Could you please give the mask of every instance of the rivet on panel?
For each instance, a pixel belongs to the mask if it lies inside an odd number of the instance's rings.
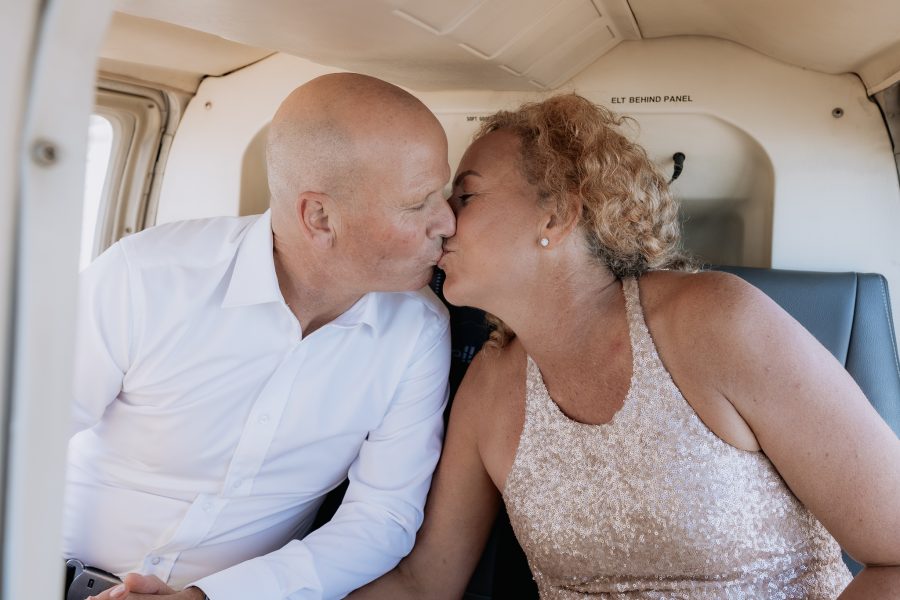
[[[55,143],[45,139],[38,139],[33,143],[31,153],[33,161],[38,165],[48,167],[54,165],[58,160],[59,156],[59,152]]]

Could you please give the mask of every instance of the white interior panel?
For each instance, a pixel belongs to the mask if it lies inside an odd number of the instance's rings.
[[[396,7],[394,13],[423,27],[437,35],[444,35],[456,29],[458,25],[484,4],[486,0],[464,0],[456,2],[448,2],[440,0],[427,1],[417,0],[400,0],[393,3]]]
[[[742,0],[629,0],[643,37],[650,38],[684,35],[708,35],[737,42],[789,63],[828,73],[859,72],[872,93],[884,87],[883,82],[896,73],[900,64],[900,43],[896,40],[900,27],[900,4],[894,0],[867,0],[863,2],[849,2],[845,0],[756,0],[749,2]]]
[[[460,23],[454,34],[460,42],[475,50],[484,58],[495,58],[513,42],[521,33],[541,23],[548,10],[546,0],[489,0],[482,3],[470,16]],[[589,0],[578,0],[578,4],[585,6],[593,12],[593,18],[597,17]]]
[[[639,126],[634,136],[648,151],[650,156],[670,177],[674,168],[673,155],[678,151],[686,155],[684,169],[671,188],[680,202],[686,248],[705,263],[765,267],[771,266],[772,218],[774,195],[774,169],[769,157],[757,140],[733,124],[708,114],[686,113],[649,112],[639,116]]]
[[[194,0],[188,4],[179,0],[117,0],[116,7],[125,14],[163,21],[258,48],[271,48],[336,68],[370,73],[419,90],[472,89],[528,90],[534,87],[556,87],[602,55],[623,37],[636,37],[636,26],[624,0],[608,0],[612,8],[604,11],[606,0],[465,0],[457,3],[440,0],[334,0],[314,3],[268,0],[252,3],[234,0]],[[531,56],[529,64],[512,67],[507,62],[522,63],[521,53],[536,40],[541,40],[553,55]],[[566,18],[573,30],[557,26],[560,18]],[[541,60],[541,65],[530,74],[527,68]]]
[[[758,142],[772,164],[774,175],[771,258],[773,267],[833,270],[876,270],[888,276],[896,290],[894,306],[900,306],[900,246],[894,242],[894,232],[900,229],[900,198],[889,139],[877,106],[867,99],[863,84],[853,75],[833,76],[785,65],[736,44],[705,38],[671,38],[622,44],[570,82],[569,86],[597,101],[637,116],[662,112],[707,114],[734,125]],[[708,166],[686,161],[685,177]],[[840,119],[831,115],[834,107],[844,110]],[[738,172],[747,166],[740,163],[727,167]]]
[[[523,78],[540,89],[547,89],[559,86],[601,56],[621,40],[614,30],[615,24],[602,16],[591,0],[483,0],[477,3],[464,3],[457,6],[457,11],[448,11],[442,2],[440,11],[436,9],[434,0],[419,0],[406,3],[394,13],[437,36],[447,36],[479,59],[493,63],[507,73]]]
[[[269,50],[254,48],[226,40],[218,36],[151,19],[142,18],[123,13],[115,12],[99,56],[107,62],[101,65],[109,71],[117,71],[144,79],[155,79],[152,74],[160,70],[174,72],[175,78],[191,75],[197,78],[207,75],[222,75],[272,54]]]
[[[525,73],[531,81],[545,88],[552,89],[560,86],[591,63],[619,41],[610,26],[598,20],[592,20],[588,25],[567,39],[539,60],[529,69]],[[566,64],[566,68],[560,69],[560,64]]]
[[[251,67],[221,78],[206,78],[185,111],[171,147],[159,200],[157,216],[157,223],[204,216],[239,213],[242,166],[247,149],[254,137],[268,122],[282,100],[299,84],[334,69],[285,55],[277,54]]]
[[[684,173],[672,188],[692,220],[709,224],[711,239],[733,239],[729,252],[739,253],[743,263],[788,268],[879,271],[888,276],[894,290],[894,311],[900,315],[900,247],[892,239],[900,227],[900,196],[890,143],[877,107],[867,99],[864,85],[853,75],[827,75],[781,63],[740,45],[711,38],[682,38],[622,43],[566,85],[594,101],[634,116],[641,128],[635,133],[664,169],[671,170],[671,155],[677,150],[687,154]],[[277,55],[224,78],[205,80],[187,111],[172,148],[159,213],[160,221],[220,214],[235,214],[261,203],[247,201],[252,177],[259,181],[261,133],[280,101],[293,87],[322,72],[333,70],[298,58]],[[456,165],[482,115],[547,95],[539,92],[469,91],[413,91],[437,113],[449,136],[451,168]],[[831,115],[837,106],[844,111],[839,119]]]
[[[11,11],[17,25],[28,32],[35,23],[40,24],[33,44],[14,49],[17,56],[29,58],[31,71],[28,83],[19,82],[14,91],[28,91],[27,109],[14,113],[21,125],[12,129],[18,145],[15,195],[5,197],[17,203],[15,243],[16,275],[11,289],[16,295],[10,316],[15,330],[6,340],[12,340],[10,404],[8,418],[7,460],[4,474],[3,569],[0,597],[62,598],[64,576],[60,554],[66,449],[70,430],[70,413],[79,245],[89,115],[93,106],[95,61],[111,11],[110,0],[90,0],[78,3],[50,0],[31,7],[34,20],[23,22],[19,11]]]
[[[636,40],[642,38],[638,25],[628,0],[592,0],[592,2],[601,16],[607,17],[615,23],[620,35],[623,39]]]
[[[900,4],[894,0],[867,0],[863,3],[838,0],[620,0],[331,0],[327,2],[290,2],[283,0],[153,0],[116,0],[118,10],[208,33],[258,48],[269,48],[342,69],[364,71],[418,89],[479,89],[528,90],[534,77],[521,77],[496,67],[504,64],[518,73],[523,70],[508,64],[502,54],[517,41],[538,31],[540,37],[561,46],[600,18],[615,40],[678,36],[708,36],[740,43],[784,62],[831,74],[858,73],[872,94],[900,78],[900,45],[895,37],[900,28]],[[575,55],[560,54],[555,64],[558,78],[546,85],[553,87],[610,49],[611,45],[581,45]],[[572,12],[569,6],[578,6],[578,13],[594,8],[594,15],[561,35],[544,30],[552,11]],[[170,68],[180,69],[177,60]]]
[[[510,49],[504,61],[504,65],[524,75],[532,66],[544,57],[552,53],[559,43],[559,39],[567,39],[572,33],[584,30],[586,26],[601,21],[595,9],[590,3],[576,0],[558,3],[543,19],[540,27],[536,27],[522,35]]]
[[[200,74],[162,67],[141,64],[100,57],[98,61],[98,77],[134,83],[152,85],[160,89],[175,90],[192,94],[196,91],[203,76]]]
[[[867,83],[869,94],[872,95],[889,87],[900,81],[900,69],[898,65],[900,61],[900,40],[898,42],[888,47],[861,65],[858,72],[863,81]],[[900,24],[898,24],[898,31],[900,31]]]
[[[250,47],[226,40],[220,37],[155,20],[136,17],[123,13],[115,12],[99,56],[146,65],[159,66],[178,64],[182,71],[200,74],[221,75],[267,56],[271,51]]]

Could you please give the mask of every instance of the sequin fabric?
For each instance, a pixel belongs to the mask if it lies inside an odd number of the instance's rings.
[[[527,358],[526,417],[514,462],[506,482],[503,497],[515,533],[526,554],[542,598],[566,600],[584,597],[662,599],[835,599],[852,579],[835,540],[812,514],[797,500],[764,454],[736,449],[713,434],[688,404],[660,360],[643,318],[636,279],[623,280],[633,357],[633,372],[625,403],[608,424],[583,424],[567,417],[550,398],[539,370],[531,358]]]

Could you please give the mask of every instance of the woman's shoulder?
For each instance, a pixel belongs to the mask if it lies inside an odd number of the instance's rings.
[[[733,400],[754,395],[753,386],[743,382],[735,383],[736,375],[752,370],[757,381],[766,361],[750,359],[767,356],[769,360],[778,360],[771,347],[786,347],[792,344],[791,338],[784,333],[791,327],[784,319],[791,320],[779,307],[759,290],[738,277],[729,273],[709,271],[697,273],[654,272],[641,277],[641,298],[646,322],[663,363],[689,403],[701,419],[719,438],[736,447],[751,451],[760,449],[758,439]]]
[[[787,343],[799,325],[776,303],[761,291],[737,276],[728,273],[712,271],[693,273],[660,272],[647,273],[640,281],[641,302],[647,324],[659,349],[673,360],[679,357],[690,363],[691,370],[702,370],[703,366],[717,369],[732,366],[747,353],[755,350],[767,340]]]
[[[516,377],[520,373],[524,375],[523,366],[525,362],[525,353],[517,338],[514,338],[501,348],[491,344],[485,344],[473,360],[466,373],[463,384],[485,390],[495,390],[506,388]]]
[[[720,271],[683,272],[671,271],[653,271],[642,276],[640,281],[641,299],[645,311],[669,317],[684,325],[695,326],[712,325],[717,327],[726,324],[734,325],[738,321],[745,321],[749,313],[767,312],[777,307],[765,294],[738,276]]]
[[[520,343],[515,338],[502,347],[486,344],[477,354],[468,368],[454,400],[454,407],[482,417],[497,410],[502,411],[506,400],[515,395],[524,386],[525,368],[525,353]]]

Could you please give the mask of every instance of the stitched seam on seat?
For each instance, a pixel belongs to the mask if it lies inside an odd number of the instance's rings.
[[[888,318],[889,331],[895,362],[895,368],[900,379],[900,358],[897,351],[895,336],[893,325],[888,307],[886,290],[885,285],[885,280],[883,277],[879,277],[879,281],[881,288],[883,303],[885,314]]]
[[[851,356],[856,355],[853,350],[855,339],[855,328],[857,320],[858,309],[860,304],[861,282],[860,277],[858,273],[853,273],[853,285],[852,302],[853,304],[850,317],[850,329],[846,341],[843,364],[846,370],[851,362]]]

